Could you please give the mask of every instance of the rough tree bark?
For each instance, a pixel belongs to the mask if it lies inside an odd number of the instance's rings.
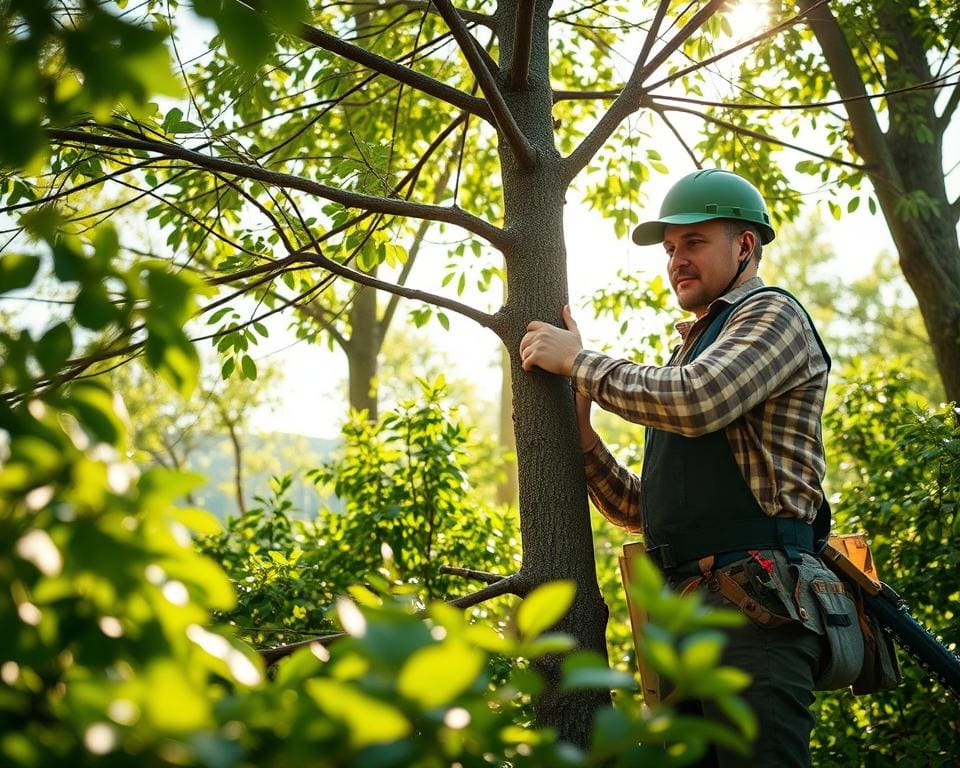
[[[572,579],[578,587],[573,607],[557,628],[576,637],[580,646],[606,656],[605,634],[607,610],[598,587],[582,455],[578,448],[572,392],[566,380],[542,372],[524,373],[519,360],[519,344],[529,322],[539,318],[561,324],[560,309],[568,300],[563,220],[566,184],[562,160],[554,145],[549,72],[548,3],[540,1],[533,12],[533,28],[526,85],[511,91],[511,68],[502,66],[498,82],[518,125],[537,153],[535,166],[524,170],[507,142],[500,141],[506,228],[510,243],[505,249],[508,299],[498,314],[497,331],[510,355],[517,454],[523,564],[517,576],[524,587],[558,579]],[[537,665],[549,683],[537,706],[537,721],[554,726],[562,737],[580,745],[588,741],[593,711],[610,697],[598,692],[558,695],[559,659],[549,657]],[[513,60],[518,0],[501,0],[496,14],[502,64]]]

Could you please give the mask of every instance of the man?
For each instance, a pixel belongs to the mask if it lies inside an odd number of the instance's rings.
[[[837,583],[812,555],[815,548],[811,525],[821,505],[824,467],[821,420],[829,366],[828,357],[805,311],[787,294],[764,288],[757,271],[764,245],[775,239],[767,208],[759,192],[743,178],[722,170],[703,170],[684,177],[666,194],[658,219],[640,224],[632,235],[638,245],[663,243],[670,282],[681,307],[695,315],[695,321],[677,325],[683,341],[666,367],[637,364],[584,349],[568,306],[562,309],[566,330],[539,321],[531,322],[519,348],[523,367],[569,376],[576,393],[578,425],[591,498],[607,519],[643,535],[645,548],[676,590],[704,585],[707,603],[746,606],[751,623],[730,631],[723,661],[746,670],[753,678],[744,695],[758,717],[759,733],[749,766],[809,766],[812,692],[826,662],[824,627],[809,583]],[[642,475],[633,474],[611,455],[590,423],[590,402],[647,427]],[[744,765],[744,758],[718,750],[703,765]],[[706,716],[723,720],[723,715],[704,706]]]

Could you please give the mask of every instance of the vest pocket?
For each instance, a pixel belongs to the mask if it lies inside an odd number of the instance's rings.
[[[848,687],[859,676],[864,662],[864,639],[858,618],[856,604],[846,585],[839,581],[815,578],[810,581],[809,587],[818,608],[829,647],[829,656],[815,684],[815,690],[834,690]]]

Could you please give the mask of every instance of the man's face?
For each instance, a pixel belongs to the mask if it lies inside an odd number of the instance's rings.
[[[720,296],[736,272],[741,254],[740,237],[730,237],[725,220],[710,220],[690,225],[667,225],[664,232],[663,245],[668,256],[668,276],[681,307],[696,314],[698,318],[705,314],[710,303]]]

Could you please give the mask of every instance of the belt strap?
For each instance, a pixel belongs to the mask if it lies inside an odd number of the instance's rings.
[[[688,562],[699,560],[706,556],[755,549],[782,549],[791,563],[799,563],[803,552],[815,554],[812,525],[797,519],[759,517],[755,519],[733,521],[721,528],[698,529],[680,539],[650,547],[646,552],[660,569],[666,571]]]

